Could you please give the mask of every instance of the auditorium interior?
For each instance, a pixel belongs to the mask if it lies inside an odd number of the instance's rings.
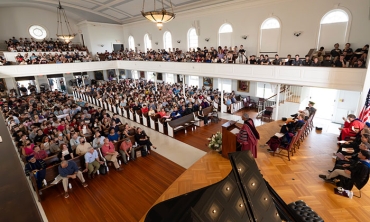
[[[106,109],[110,115],[117,114],[122,123],[142,128],[157,148],[150,150],[150,154],[135,152],[136,160],[121,164],[121,171],[117,171],[109,164],[107,175],[97,175],[93,180],[83,173],[88,186],[84,187],[75,180],[70,179],[69,198],[66,197],[61,183],[39,192],[32,178],[25,175],[25,160],[12,137],[13,133],[3,111],[0,116],[0,221],[191,221],[183,219],[190,217],[195,221],[263,221],[274,221],[266,215],[273,211],[276,221],[299,221],[297,215],[286,217],[278,215],[291,212],[285,208],[304,201],[310,209],[307,218],[316,217],[317,221],[370,221],[370,182],[359,189],[354,185],[350,198],[341,195],[335,185],[319,177],[335,167],[340,134],[344,118],[353,113],[357,118],[370,104],[370,74],[368,53],[370,28],[370,0],[367,0],[166,0],[0,0],[0,80],[2,106],[13,97],[25,97],[33,91],[27,86],[34,85],[36,93],[55,91],[71,96],[74,100],[92,107]],[[140,88],[140,84],[152,83],[153,91],[160,90],[157,86],[173,85],[180,95],[186,87],[195,86],[208,94],[205,98],[221,97],[220,102],[211,102],[210,120],[204,124],[191,115],[191,122],[170,123],[181,119],[161,121],[106,102],[87,93],[92,85],[99,86],[110,82]],[[272,136],[277,135],[288,118],[299,110],[305,110],[309,103],[317,110],[307,120],[289,151],[271,152],[268,142]],[[249,158],[252,154],[240,155],[227,153],[236,150],[235,140],[224,140],[231,129],[243,127],[243,114],[248,114],[253,121],[259,134],[256,158]],[[265,181],[258,192],[267,189],[273,200],[263,198],[275,207],[264,212],[247,188],[255,185],[254,179]],[[145,11],[151,11],[154,7],[173,12],[176,16],[167,23],[156,24],[143,17]],[[239,165],[248,162],[255,171],[246,184],[228,180],[243,178]],[[209,148],[210,139],[219,131],[223,134],[221,151]],[[203,195],[215,192],[204,200],[198,195],[199,203],[191,205],[190,197],[201,191]],[[241,198],[227,196],[228,189],[239,187]],[[187,205],[192,207],[179,210],[187,217],[180,218],[173,212],[178,205]],[[73,35],[72,40],[65,40],[59,35],[63,31]],[[58,24],[68,21],[68,29],[60,29]],[[235,95],[231,105],[224,97]],[[219,187],[221,191],[210,190],[212,185]],[[64,9],[68,20],[58,12]]]

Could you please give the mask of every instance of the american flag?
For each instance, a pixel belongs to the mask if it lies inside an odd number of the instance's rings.
[[[368,120],[370,112],[370,88],[368,93],[364,106],[361,111],[360,116],[359,114],[359,119],[363,121],[361,122],[366,122]]]

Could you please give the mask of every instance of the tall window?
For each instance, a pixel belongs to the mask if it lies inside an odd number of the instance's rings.
[[[144,43],[145,49],[144,51],[146,52],[151,49],[152,49],[152,43],[150,39],[148,34],[147,33],[144,37]]]
[[[318,45],[317,46],[318,48],[322,46],[327,49],[331,49],[335,43],[339,43],[339,45],[343,48],[347,38],[347,32],[349,24],[349,15],[344,10],[340,9],[332,10],[325,14],[321,20],[320,25]]]
[[[167,73],[166,76],[166,83],[168,83],[173,84],[174,82],[174,74],[171,74]]]
[[[256,97],[264,98],[268,98],[274,95],[275,93],[275,88],[269,83],[257,82],[257,88]]]
[[[137,70],[132,70],[132,78],[135,79],[139,79],[139,75]]]
[[[229,47],[232,46],[232,37],[233,29],[231,25],[227,23],[226,23],[222,25],[219,30],[219,45],[223,47],[225,46]]]
[[[188,32],[188,48],[190,49],[194,49],[198,48],[198,36],[196,32],[195,28],[191,28]]]
[[[191,86],[195,86],[199,87],[199,77],[197,76],[189,76],[189,85]]]
[[[163,36],[164,48],[167,52],[170,48],[172,51],[172,37],[170,32],[166,31]]]
[[[147,80],[150,81],[155,81],[155,77],[154,79],[155,75],[154,77],[154,72],[146,72],[147,76]]]
[[[280,39],[281,30],[280,23],[276,18],[268,18],[262,23],[260,31],[260,53],[277,53],[279,45]]]
[[[128,41],[129,46],[129,50],[135,50],[135,45],[134,38],[131,36],[129,36]]]

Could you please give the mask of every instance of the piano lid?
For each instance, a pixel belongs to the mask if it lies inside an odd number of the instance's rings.
[[[250,151],[242,151],[229,154],[230,159],[233,169],[228,176],[218,183],[200,189],[168,200],[160,203],[151,208],[146,217],[144,222],[189,222],[228,221],[232,222],[245,221],[271,222],[278,221],[287,220],[285,216],[280,215],[281,210],[275,206],[275,200],[277,199],[272,197]]]

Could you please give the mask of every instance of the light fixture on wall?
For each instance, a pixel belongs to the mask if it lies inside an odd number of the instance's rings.
[[[209,42],[210,38],[205,38],[205,41],[208,42]]]
[[[243,34],[242,39],[246,40],[248,37],[247,35],[244,35]]]
[[[299,32],[294,32],[294,36],[299,37],[302,33],[302,31],[297,31]]]
[[[139,46],[140,46],[140,43],[136,44]]]
[[[71,27],[70,26],[66,13],[64,9],[61,5],[60,0],[57,9],[57,32],[56,36],[59,38],[63,39],[66,43],[68,43],[72,41],[76,35],[76,33],[73,33],[73,31]],[[63,27],[65,28],[68,33],[63,33]],[[64,23],[63,25],[63,21],[64,19]]]
[[[177,43],[181,43],[181,40],[177,40]]]
[[[158,45],[158,42],[155,42],[156,45]]]
[[[104,47],[104,44],[99,45],[102,47]]]
[[[172,12],[169,12],[164,9],[164,5],[163,0],[161,0],[162,4],[162,8],[161,10],[157,10],[156,7],[157,0],[153,0],[154,2],[154,10],[145,12],[144,10],[145,4],[145,0],[143,0],[143,8],[141,12],[141,13],[143,16],[144,17],[150,21],[156,23],[159,30],[162,30],[163,24],[164,23],[166,23],[174,19],[175,17],[175,15],[173,11],[173,8],[171,0],[169,0]]]

